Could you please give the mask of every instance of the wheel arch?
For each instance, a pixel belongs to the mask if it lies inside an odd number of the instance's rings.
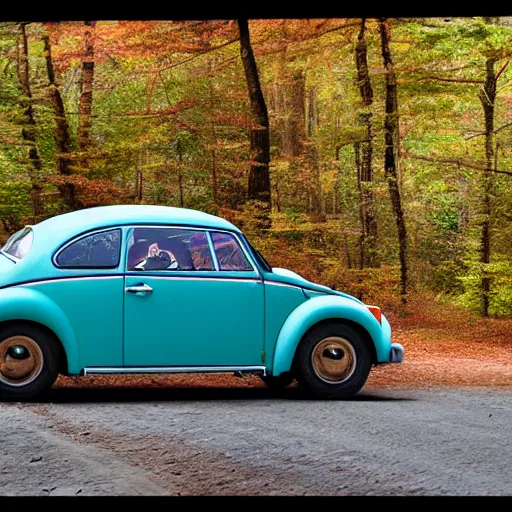
[[[42,293],[27,287],[14,287],[0,290],[0,299],[2,303],[0,310],[0,330],[3,326],[21,323],[30,324],[42,329],[56,340],[61,358],[61,366],[59,370],[64,374],[72,374],[79,373],[79,354],[77,342],[74,331],[64,312],[58,305]]]
[[[372,364],[375,364],[377,360],[377,354],[375,346],[367,329],[361,324],[349,319],[336,317],[338,318],[328,318],[320,321],[314,324],[308,329],[306,330],[297,344],[292,362],[292,368],[296,358],[298,346],[304,337],[314,330],[325,325],[336,324],[348,326],[354,329],[361,337],[364,343],[367,347],[371,356]]]
[[[349,299],[337,296],[322,296],[312,298],[298,306],[288,317],[281,328],[277,339],[272,362],[271,374],[275,376],[291,370],[297,353],[297,348],[306,334],[319,326],[331,323],[338,323],[349,326],[356,330],[369,350],[371,355],[372,363],[376,363],[379,359],[377,343],[381,343],[381,326],[372,314],[364,305]]]

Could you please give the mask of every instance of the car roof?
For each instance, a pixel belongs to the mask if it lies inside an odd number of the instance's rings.
[[[241,232],[238,228],[228,221],[220,217],[196,210],[184,208],[154,205],[110,205],[89,208],[58,215],[45,220],[33,226],[34,232],[43,237],[63,240],[78,234],[92,230],[124,225],[176,224],[178,225],[225,229],[231,231]]]

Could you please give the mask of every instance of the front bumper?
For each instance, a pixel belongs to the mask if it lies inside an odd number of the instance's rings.
[[[389,358],[389,362],[392,363],[399,363],[403,362],[404,358],[404,349],[402,345],[398,343],[392,343],[391,346]]]

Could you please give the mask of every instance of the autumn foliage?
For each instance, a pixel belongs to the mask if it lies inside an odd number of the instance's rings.
[[[0,24],[0,218],[3,238],[21,226],[65,211],[104,204],[137,203],[190,207],[224,216],[244,229],[273,265],[287,267],[307,277],[390,309],[405,318],[412,311],[421,318],[413,303],[399,302],[400,295],[434,294],[432,300],[485,316],[508,318],[512,309],[512,218],[510,107],[512,28],[506,18],[465,18],[357,19],[250,19],[247,25],[255,69],[247,73],[238,20],[132,20],[65,21]],[[264,169],[261,191],[251,188],[258,169]],[[256,77],[261,91],[252,90]]]

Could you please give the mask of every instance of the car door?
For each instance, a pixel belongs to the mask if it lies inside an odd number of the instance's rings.
[[[261,277],[241,247],[235,234],[220,232],[213,233],[200,229],[170,227],[136,227],[131,230],[126,264],[124,304],[124,365],[129,367],[140,366],[245,366],[262,365],[262,354],[264,343],[264,289]]]

